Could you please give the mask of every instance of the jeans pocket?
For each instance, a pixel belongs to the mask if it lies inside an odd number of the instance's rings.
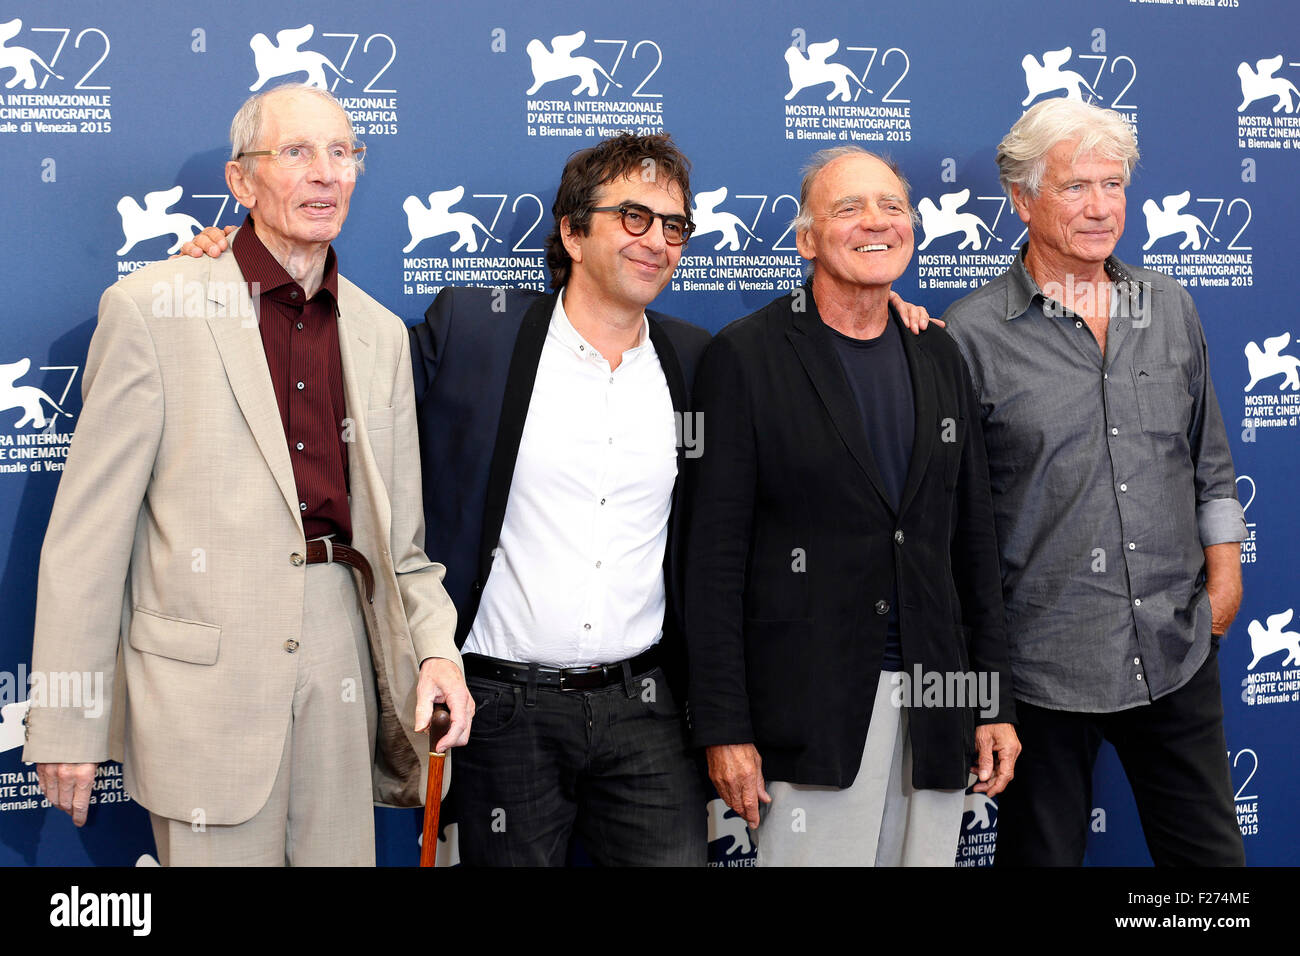
[[[466,683],[475,701],[475,712],[471,726],[471,738],[488,738],[505,733],[516,723],[523,705],[521,687],[474,678],[470,678]]]

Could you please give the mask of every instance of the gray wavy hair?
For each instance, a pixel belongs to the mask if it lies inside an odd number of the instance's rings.
[[[1127,186],[1139,157],[1136,139],[1129,125],[1117,112],[1067,98],[1052,98],[1036,104],[1015,123],[999,145],[996,158],[1001,186],[1010,199],[1013,184],[1033,198],[1038,195],[1046,165],[1046,154],[1060,142],[1077,141],[1074,160],[1089,153],[1123,163],[1123,182]]]

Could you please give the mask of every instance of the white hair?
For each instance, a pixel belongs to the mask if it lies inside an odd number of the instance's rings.
[[[1012,186],[1017,186],[1031,198],[1038,195],[1046,165],[1047,153],[1061,142],[1077,141],[1073,160],[1089,154],[1123,163],[1123,183],[1127,186],[1139,157],[1136,139],[1129,125],[1117,112],[1067,98],[1052,98],[1034,105],[1011,128],[999,145],[996,158],[1001,186],[1008,196],[1012,198]]]
[[[272,96],[291,93],[305,93],[317,96],[338,109],[351,129],[351,117],[331,92],[305,83],[287,83],[256,93],[245,101],[232,120],[230,129],[231,151],[230,157],[232,161],[238,159],[240,154],[254,149],[262,131],[264,103]],[[246,173],[253,169],[253,158],[245,158],[240,161]]]

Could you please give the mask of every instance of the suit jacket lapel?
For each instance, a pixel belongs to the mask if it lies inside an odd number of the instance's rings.
[[[255,308],[234,256],[229,254],[212,262],[206,296],[210,305],[207,320],[233,393],[261,452],[277,483],[300,531],[302,527],[295,482],[286,439],[263,347]]]
[[[540,360],[556,298],[550,295],[538,299],[526,312],[517,334],[509,368],[489,474],[484,509],[483,527],[480,541],[477,580],[480,585],[486,582],[503,522],[519,448]]]
[[[934,445],[938,411],[933,363],[927,351],[922,348],[916,336],[901,323],[891,308],[891,320],[898,323],[912,383],[915,418],[913,448],[899,509],[900,514],[905,512],[921,483],[927,469]]]
[[[676,419],[676,442],[677,473],[673,488],[667,545],[664,554],[664,562],[667,599],[670,604],[670,613],[674,620],[681,620],[681,609],[677,606],[682,587],[684,535],[681,530],[684,510],[681,506],[682,486],[685,469],[686,440],[683,431],[689,427],[685,419],[689,412],[690,401],[679,359],[666,332],[655,320],[649,318],[649,338],[655,349],[667,383]]]
[[[339,312],[337,323],[344,388],[346,415],[356,433],[347,442],[348,460],[349,496],[353,503],[362,502],[378,509],[376,533],[385,538],[392,523],[387,492],[371,493],[372,488],[382,488],[382,481],[372,456],[368,433],[367,415],[375,355],[370,319],[353,303],[350,291],[340,278],[339,289]],[[354,539],[358,531],[354,516]]]
[[[792,311],[792,326],[787,336],[842,440],[880,498],[892,512],[893,507],[867,442],[860,412],[827,329],[821,320],[810,290],[805,297],[806,309],[802,312]]]

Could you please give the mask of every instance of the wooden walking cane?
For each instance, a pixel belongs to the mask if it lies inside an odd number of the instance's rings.
[[[435,867],[438,843],[440,806],[442,797],[445,753],[434,752],[433,748],[450,727],[451,721],[449,710],[445,704],[434,704],[428,731],[430,748],[420,867]]]

